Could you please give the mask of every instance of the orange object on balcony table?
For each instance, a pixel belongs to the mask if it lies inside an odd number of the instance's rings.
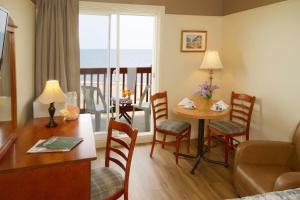
[[[126,90],[122,90],[122,97],[126,97],[127,95],[127,94]]]
[[[131,92],[130,90],[127,90],[127,94],[129,98],[130,97],[132,93]]]

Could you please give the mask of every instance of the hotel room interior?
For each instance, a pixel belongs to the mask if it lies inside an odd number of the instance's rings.
[[[249,200],[300,199],[300,96],[299,87],[300,61],[300,0],[81,0],[0,0],[0,200],[28,199],[33,200],[101,199],[148,200],[245,199]]]

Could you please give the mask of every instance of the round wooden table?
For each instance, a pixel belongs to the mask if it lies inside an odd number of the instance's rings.
[[[196,107],[195,109],[187,109],[182,106],[179,106],[178,104],[173,107],[173,112],[179,115],[187,118],[196,119],[198,120],[198,142],[197,153],[195,156],[186,154],[180,154],[180,157],[181,156],[189,158],[196,159],[196,162],[191,172],[193,175],[199,163],[202,158],[206,161],[218,164],[220,164],[224,165],[224,162],[216,161],[205,158],[204,155],[206,152],[204,143],[205,121],[205,120],[209,120],[222,119],[228,115],[230,114],[230,108],[224,111],[218,112],[217,112],[210,110],[211,106],[218,101],[216,100],[206,100],[199,96],[194,95],[194,96],[190,98],[194,103]]]

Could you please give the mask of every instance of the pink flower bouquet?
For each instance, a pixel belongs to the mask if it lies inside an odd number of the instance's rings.
[[[206,82],[203,83],[199,85],[200,89],[197,90],[196,93],[201,95],[204,98],[208,100],[211,99],[215,90],[219,89],[219,86],[215,85],[211,85]]]

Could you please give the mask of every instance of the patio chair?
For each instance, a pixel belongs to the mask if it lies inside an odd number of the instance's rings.
[[[82,91],[84,100],[85,102],[85,112],[93,114],[95,114],[95,131],[100,131],[101,115],[101,113],[106,113],[107,111],[107,106],[104,95],[102,93],[100,89],[100,88],[95,87],[91,86],[81,86]],[[102,103],[103,104],[96,104],[94,98],[95,97],[94,94],[96,90],[98,96],[99,96]]]
[[[146,132],[150,131],[150,120],[151,106],[150,102],[143,102],[146,96],[148,91],[150,88],[149,84],[148,86],[146,86],[143,92],[138,104],[133,104],[132,107],[133,105],[132,119],[131,124],[133,124],[134,114],[135,114],[135,110],[140,110],[144,111],[145,115],[145,130]]]

